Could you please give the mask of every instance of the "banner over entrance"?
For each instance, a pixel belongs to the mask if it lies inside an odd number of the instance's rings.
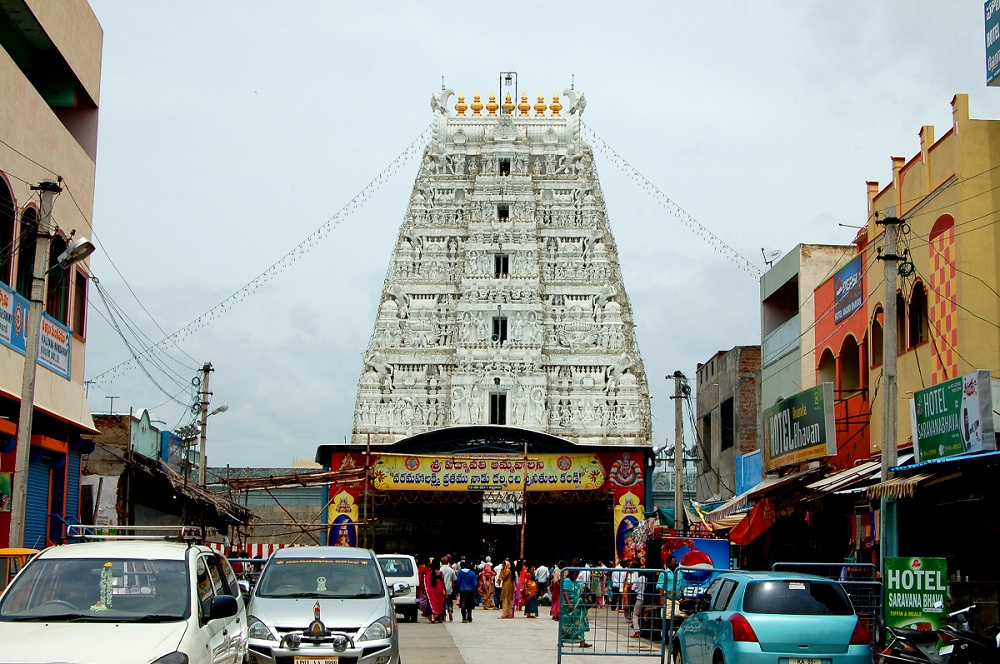
[[[544,454],[532,455],[527,458],[510,455],[480,455],[461,457],[447,455],[437,456],[395,455],[380,454],[374,464],[373,473],[374,487],[379,490],[466,491],[519,491],[588,490],[601,488],[605,482],[605,471],[596,454]]]

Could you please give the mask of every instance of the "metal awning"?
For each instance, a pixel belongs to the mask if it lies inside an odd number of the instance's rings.
[[[775,491],[781,487],[802,479],[820,470],[816,468],[803,471],[797,471],[781,477],[768,477],[746,491],[731,499],[705,516],[706,521],[711,523],[730,516],[746,507],[749,501],[757,499]]]
[[[867,498],[910,498],[914,496],[917,486],[921,484],[932,484],[959,476],[960,472],[945,474],[940,471],[930,471],[891,479],[874,485],[867,488]]]

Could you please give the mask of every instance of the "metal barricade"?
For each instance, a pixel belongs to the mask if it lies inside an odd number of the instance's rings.
[[[779,562],[772,565],[772,570],[805,573],[839,580],[850,598],[857,614],[869,633],[869,641],[874,653],[878,650],[879,640],[878,617],[883,613],[883,584],[878,578],[876,565],[868,563],[845,562],[841,563],[807,562]]]
[[[677,603],[672,601],[665,607],[661,593],[657,587],[667,585],[670,575],[680,573],[662,569],[640,568],[614,568],[570,567],[561,570],[558,650],[557,661],[561,663],[563,656],[587,656],[656,657],[662,664],[669,659],[673,633],[682,618],[675,614]],[[629,582],[618,596],[611,595],[611,574],[629,574]],[[638,593],[631,581],[642,578],[643,592]],[[575,589],[566,586],[567,581],[577,585]],[[577,597],[572,607],[566,601]],[[586,648],[580,645],[581,638],[587,642]]]

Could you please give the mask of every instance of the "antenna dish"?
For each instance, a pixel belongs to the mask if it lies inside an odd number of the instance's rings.
[[[763,255],[765,264],[769,267],[772,267],[777,258],[781,256],[783,252],[778,249],[765,252],[764,248],[761,248],[762,255]]]

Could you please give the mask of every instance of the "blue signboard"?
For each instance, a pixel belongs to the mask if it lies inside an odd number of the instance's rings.
[[[52,317],[43,313],[39,342],[38,363],[69,380],[71,375],[72,331]],[[26,347],[27,327],[29,316],[29,301],[5,284],[0,283],[0,344],[12,349],[23,355]]]
[[[987,63],[987,86],[1000,86],[1000,0],[986,0],[984,5],[986,57]]]
[[[863,257],[859,255],[836,274],[834,282],[835,292],[835,303],[834,322],[838,323],[849,317],[863,306],[864,298],[862,278]]]

